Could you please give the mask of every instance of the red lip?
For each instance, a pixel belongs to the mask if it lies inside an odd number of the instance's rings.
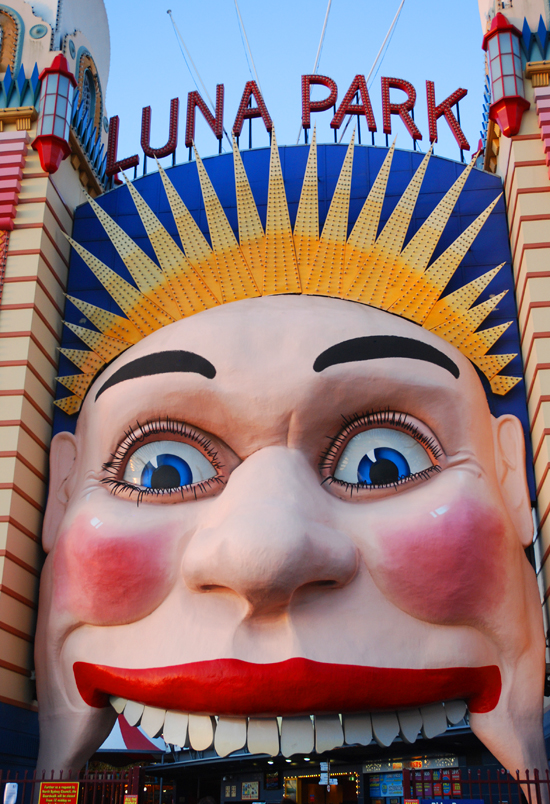
[[[443,669],[400,669],[321,663],[302,658],[293,658],[282,662],[269,664],[256,664],[234,659],[221,659],[160,668],[126,669],[76,662],[73,667],[77,687],[85,702],[92,707],[107,707],[110,694],[160,708],[189,712],[232,716],[338,713],[414,707],[445,700],[465,699],[471,712],[489,712],[498,704],[501,688],[500,669],[496,666],[447,668]]]

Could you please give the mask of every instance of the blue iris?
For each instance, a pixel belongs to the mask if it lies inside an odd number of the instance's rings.
[[[374,457],[377,460],[373,461],[365,454],[358,465],[358,482],[371,485],[384,485],[394,483],[411,475],[411,471],[408,463],[405,457],[398,451],[389,447],[380,447],[374,449]]]
[[[193,480],[192,470],[187,462],[179,456],[172,454],[161,454],[157,456],[157,467],[153,466],[149,461],[142,472],[141,479],[141,486],[148,488],[174,488],[191,484]]]

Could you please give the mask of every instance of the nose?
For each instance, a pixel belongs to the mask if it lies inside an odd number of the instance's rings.
[[[283,447],[267,447],[256,452],[234,470],[225,489],[213,503],[208,521],[196,531],[184,554],[182,568],[184,579],[189,588],[196,592],[231,592],[247,602],[249,617],[285,611],[297,590],[320,588],[338,589],[347,586],[356,574],[358,563],[357,549],[349,537],[334,527],[328,496],[320,484],[317,474],[300,452]]]

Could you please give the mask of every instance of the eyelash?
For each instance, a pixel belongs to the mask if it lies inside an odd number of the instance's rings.
[[[214,485],[224,484],[224,480],[220,474],[224,466],[219,460],[218,455],[211,442],[207,437],[181,422],[174,422],[167,418],[148,421],[141,425],[137,420],[135,427],[125,431],[124,438],[111,455],[111,459],[103,464],[102,469],[109,475],[100,481],[109,487],[112,494],[119,495],[127,492],[130,496],[137,493],[137,505],[146,497],[174,496],[175,492],[169,490],[137,487],[119,478],[132,454],[134,446],[144,444],[152,436],[165,434],[176,435],[183,441],[190,442],[198,445],[210,460],[214,469],[219,473],[216,477],[187,486],[180,487],[177,492],[185,500],[185,492],[192,492],[196,500],[198,492],[204,493],[210,490]]]
[[[329,436],[330,443],[322,455],[319,464],[319,468],[322,474],[331,472],[343,449],[349,441],[349,437],[374,426],[389,425],[400,431],[408,433],[416,439],[434,458],[439,459],[444,453],[435,438],[426,435],[405,414],[385,409],[384,410],[372,411],[351,417],[342,416],[345,427],[336,437]],[[332,474],[327,474],[321,484],[336,484],[352,497],[353,492],[364,488],[370,491],[375,491],[386,488],[394,488],[410,482],[411,478],[418,479],[425,479],[441,471],[441,467],[436,464],[414,475],[389,485],[382,486],[355,484],[336,479]]]

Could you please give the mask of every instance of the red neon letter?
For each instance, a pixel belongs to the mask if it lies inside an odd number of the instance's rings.
[[[118,144],[119,116],[110,117],[108,139],[107,158],[106,175],[109,177],[115,176],[120,171],[139,165],[139,156],[135,155],[121,160],[117,160]]]
[[[160,158],[165,157],[175,152],[178,140],[178,122],[179,98],[171,99],[170,109],[169,132],[169,137],[166,145],[160,148],[151,148],[150,143],[151,113],[151,106],[142,108],[141,146],[146,156]]]
[[[336,105],[337,97],[337,85],[331,78],[319,75],[302,75],[302,126],[305,130],[310,128],[310,116],[312,112],[321,112],[327,110]],[[319,101],[311,101],[310,96],[310,89],[311,85],[319,85],[324,86],[330,91],[329,95],[326,99]]]
[[[255,81],[250,81],[246,83],[233,128],[233,133],[238,137],[241,133],[243,125],[245,119],[253,119],[258,117],[262,117],[267,131],[270,133],[273,127],[272,121],[264,102],[263,98]],[[253,96],[257,105],[249,108],[248,103]]]
[[[412,84],[403,79],[382,77],[381,82],[382,88],[383,132],[386,134],[392,134],[391,119],[391,115],[396,114],[400,116],[409,133],[414,140],[421,140],[422,136],[409,113],[414,107],[416,100],[416,92]],[[390,88],[399,89],[405,92],[408,96],[406,101],[398,104],[390,102],[389,92]]]
[[[330,124],[332,128],[339,129],[342,123],[346,114],[359,116],[364,114],[368,124],[369,131],[376,132],[377,128],[366,83],[364,75],[356,75],[334,117]],[[358,91],[361,97],[362,103],[352,104],[354,96]]]
[[[195,109],[197,106],[217,139],[221,140],[223,136],[224,89],[224,84],[218,84],[216,88],[216,114],[215,118],[211,113],[199,93],[195,91],[188,93],[187,116],[185,142],[186,147],[190,148],[193,146],[195,135]]]
[[[432,143],[438,141],[437,128],[437,121],[439,117],[444,116],[461,150],[470,150],[470,146],[456,118],[450,109],[466,96],[468,90],[461,88],[458,89],[438,105],[436,107],[434,82],[430,81],[426,81],[427,100],[429,127],[429,138]]]

